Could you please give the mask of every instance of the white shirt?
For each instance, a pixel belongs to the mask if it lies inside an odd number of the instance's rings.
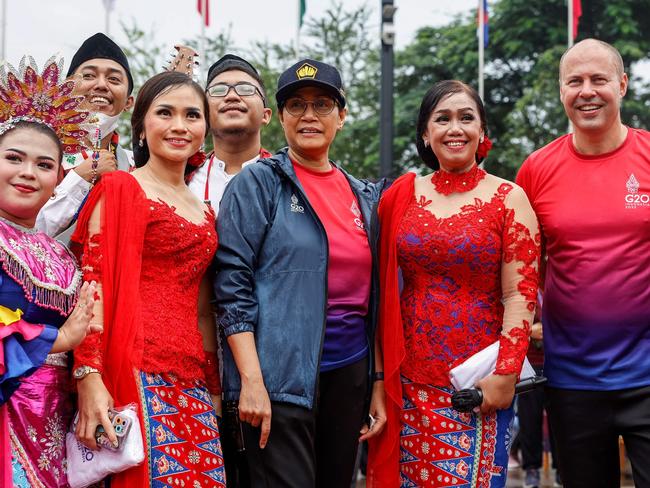
[[[63,167],[69,171],[55,190],[55,197],[48,200],[37,216],[35,227],[52,237],[61,238],[60,234],[70,227],[81,206],[92,187],[92,185],[72,169],[84,159],[82,154],[64,156]],[[116,156],[118,169],[128,171],[134,166],[132,152],[116,146]]]
[[[209,172],[210,178],[208,185],[208,198],[215,214],[218,214],[219,204],[223,196],[226,186],[237,174],[229,174],[225,172],[226,163],[213,155],[192,175],[192,178],[188,185],[190,190],[200,199],[204,202],[205,198],[207,177]],[[250,164],[255,163],[259,158],[259,154],[253,158],[243,163],[242,168]]]

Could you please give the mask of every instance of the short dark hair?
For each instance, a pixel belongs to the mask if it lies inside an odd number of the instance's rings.
[[[50,127],[44,123],[36,121],[21,120],[14,125],[11,129],[9,129],[0,135],[0,143],[6,135],[18,129],[25,130],[25,129],[34,131],[51,139],[56,145],[58,152],[58,159],[59,165],[61,164],[63,155],[63,146],[55,131]]]
[[[203,103],[204,115],[206,126],[206,136],[209,130],[209,109],[207,99],[202,87],[185,74],[178,72],[166,72],[155,75],[144,83],[140,90],[136,99],[131,119],[132,131],[132,144],[134,161],[136,167],[141,167],[145,165],[150,156],[148,146],[145,139],[141,148],[139,144],[140,136],[144,129],[144,122],[145,116],[154,100],[162,94],[174,88],[182,86],[189,86],[199,95]]]
[[[423,162],[429,167],[435,170],[440,169],[439,161],[430,146],[425,146],[422,137],[426,129],[431,114],[442,100],[453,94],[464,92],[476,103],[478,110],[482,128],[486,138],[488,134],[487,122],[485,109],[482,101],[475,89],[463,82],[458,80],[444,80],[436,83],[427,91],[422,100],[417,121],[416,132],[416,145],[418,153]],[[477,160],[479,163],[483,160],[477,156]]]

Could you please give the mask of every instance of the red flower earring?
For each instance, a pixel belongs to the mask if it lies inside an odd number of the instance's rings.
[[[487,156],[493,145],[491,140],[486,136],[484,136],[480,142],[477,148],[476,155],[481,159],[483,159]]]

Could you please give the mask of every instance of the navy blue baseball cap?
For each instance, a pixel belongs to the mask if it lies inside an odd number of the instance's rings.
[[[307,58],[299,61],[282,73],[279,78],[275,97],[278,107],[282,107],[288,98],[298,89],[308,86],[314,86],[322,88],[329,92],[336,100],[341,108],[345,108],[346,100],[344,95],[342,79],[339,72],[335,67],[325,63]]]

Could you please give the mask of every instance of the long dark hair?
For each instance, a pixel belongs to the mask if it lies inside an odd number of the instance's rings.
[[[423,99],[421,104],[417,121],[416,132],[416,145],[419,156],[426,165],[434,170],[440,169],[439,161],[430,147],[425,145],[422,137],[427,127],[427,124],[432,113],[441,100],[453,94],[464,92],[476,103],[485,137],[488,136],[487,122],[485,109],[482,100],[476,91],[472,87],[461,81],[457,80],[444,80],[436,83],[428,90]],[[479,163],[483,160],[477,156],[477,160]]]
[[[195,82],[186,74],[178,72],[168,72],[167,71],[158,74],[146,81],[138,93],[135,103],[131,119],[132,131],[132,144],[134,161],[136,167],[143,167],[149,159],[150,155],[146,139],[142,141],[144,145],[140,146],[140,136],[144,129],[144,122],[145,116],[154,100],[159,96],[176,87],[183,86],[191,86],[200,97],[203,103],[204,112],[203,112],[206,125],[206,135],[208,134],[209,128],[209,108],[207,99],[202,87]]]

